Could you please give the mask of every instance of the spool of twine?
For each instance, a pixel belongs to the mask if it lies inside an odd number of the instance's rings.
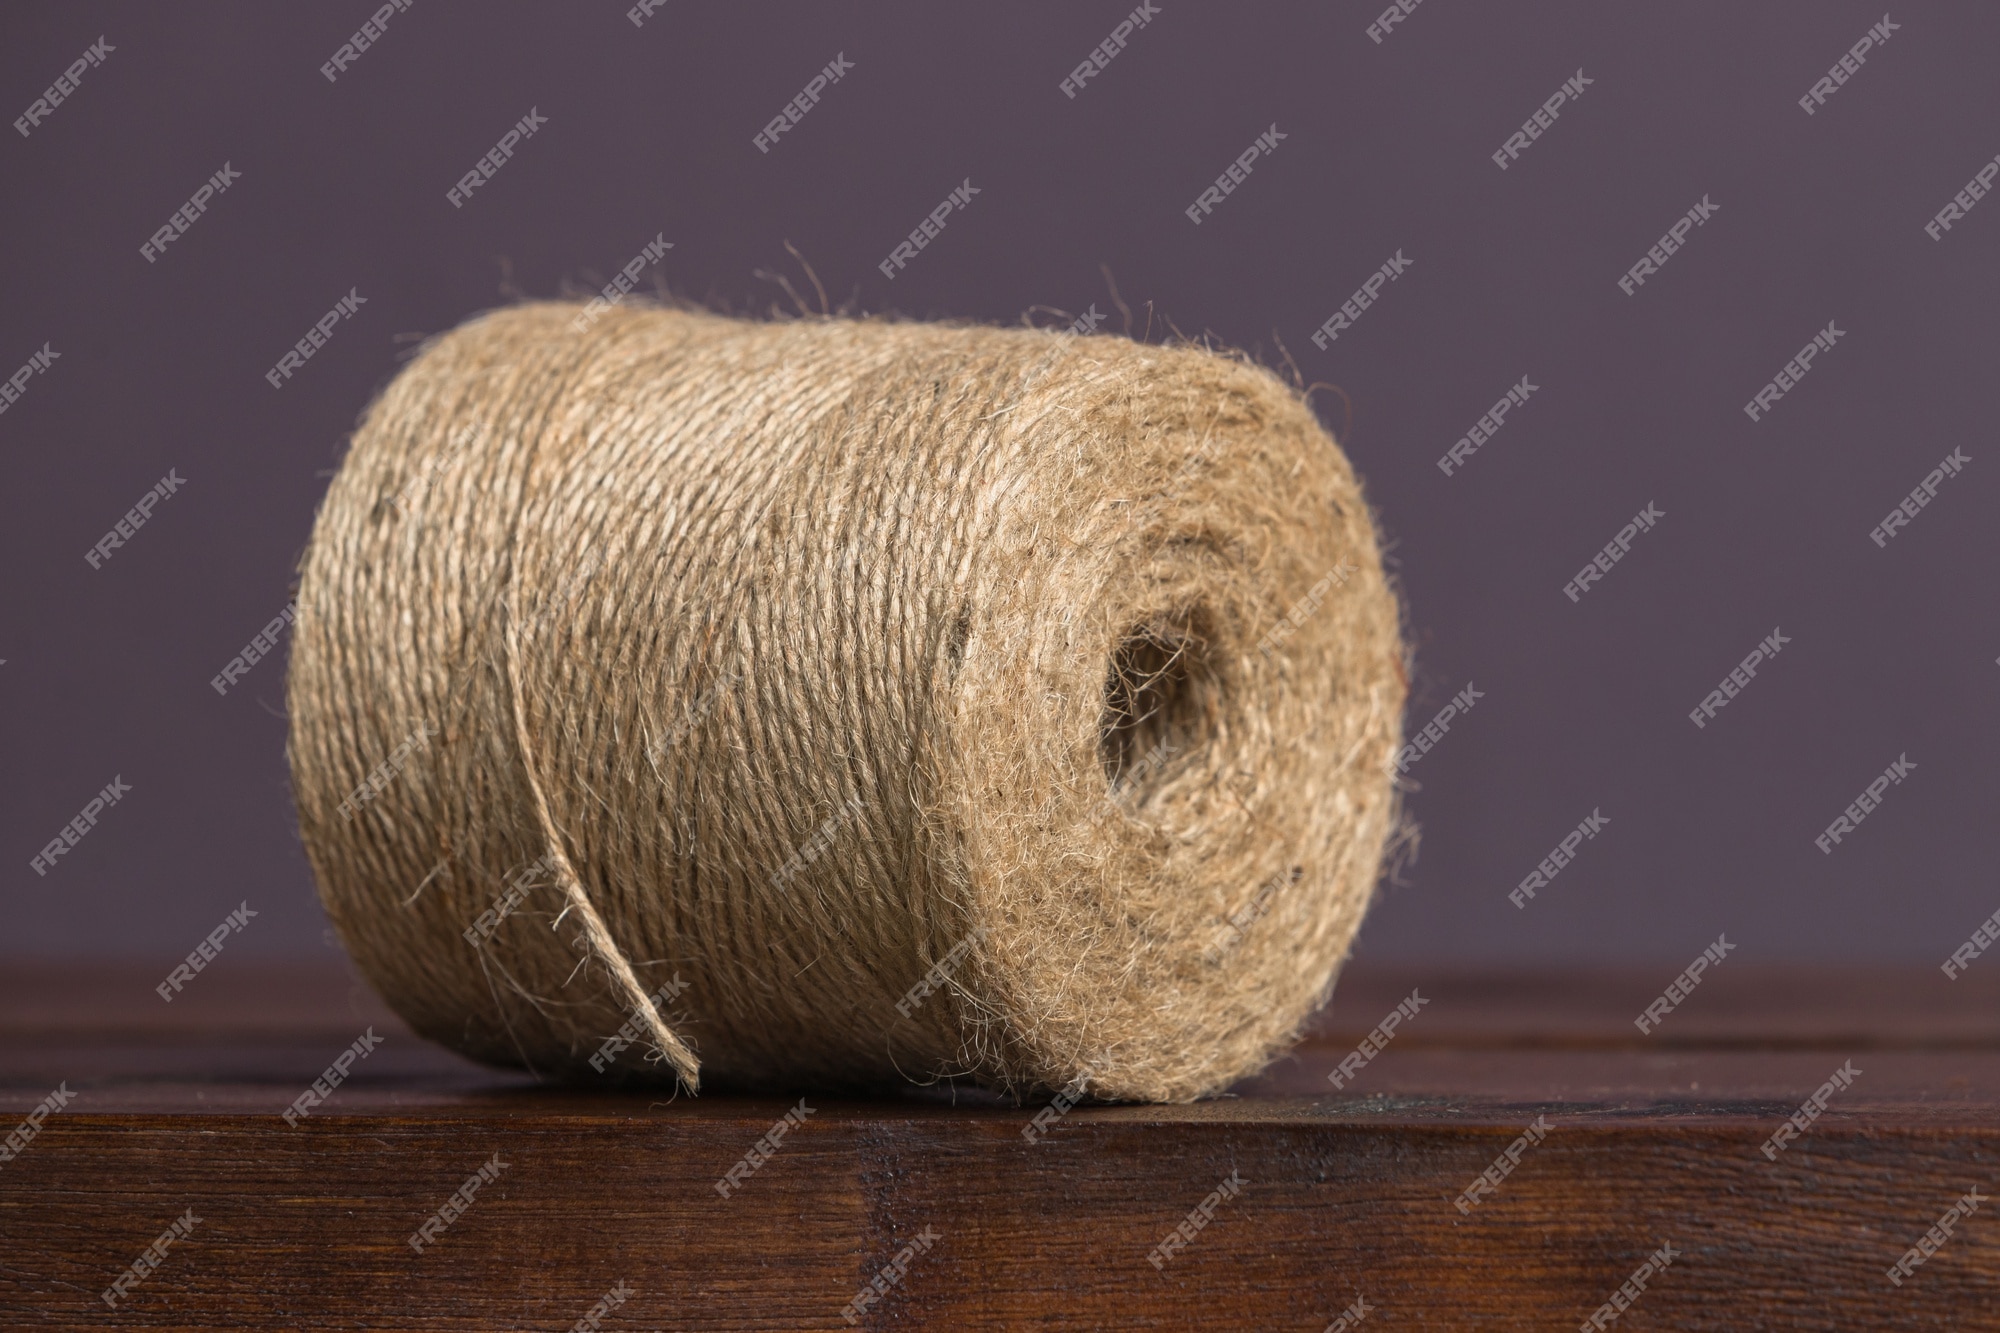
[[[1353,470],[1298,395],[1260,367],[1198,349],[1040,331],[825,319],[761,324],[678,310],[541,303],[479,317],[431,343],[373,404],[333,482],[305,554],[289,680],[290,757],[302,834],[326,907],[362,971],[417,1031],[481,1060],[583,1079],[676,1078],[745,1087],[862,1087],[963,1078],[1017,1093],[1076,1086],[1108,1099],[1185,1100],[1217,1090],[1265,1065],[1328,991],[1368,903],[1397,807],[1389,771],[1405,694],[1398,612]]]

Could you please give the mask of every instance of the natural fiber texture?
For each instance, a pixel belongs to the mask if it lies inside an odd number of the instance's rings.
[[[1104,336],[833,319],[758,324],[679,310],[622,307],[579,322],[580,306],[549,303],[489,313],[434,341],[373,405],[333,483],[306,553],[289,681],[290,753],[302,833],[328,909],[363,971],[416,1030],[483,1060],[584,1077],[679,1076],[743,1086],[867,1086],[959,1076],[1022,1093],[1079,1083],[1100,1097],[1182,1101],[1219,1089],[1268,1062],[1328,990],[1369,900],[1397,807],[1389,771],[1405,693],[1397,609],[1352,469],[1296,393],[1243,359]]]

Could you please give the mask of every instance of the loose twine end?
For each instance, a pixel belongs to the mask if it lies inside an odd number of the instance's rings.
[[[533,748],[529,738],[524,700],[515,667],[518,656],[518,623],[510,587],[506,633],[507,675],[516,741],[549,862],[568,903],[567,911],[574,911],[583,924],[583,937],[591,952],[606,964],[616,985],[647,1028],[659,1054],[673,1067],[679,1079],[691,1094],[698,1093],[700,1062],[691,1049],[669,1026],[587,893],[565,850],[536,771]]]

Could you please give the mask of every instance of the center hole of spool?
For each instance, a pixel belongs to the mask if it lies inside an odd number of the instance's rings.
[[[1203,617],[1198,610],[1152,620],[1125,631],[1113,652],[1105,680],[1099,739],[1099,755],[1114,794],[1144,793],[1158,784],[1162,774],[1205,746],[1213,733],[1218,696],[1217,680],[1209,658],[1209,639]]]

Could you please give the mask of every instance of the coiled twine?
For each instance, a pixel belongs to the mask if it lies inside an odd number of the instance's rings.
[[[290,756],[301,831],[327,909],[366,976],[418,1031],[479,1059],[569,1077],[845,1088],[963,1078],[1018,1094],[1069,1086],[1111,1099],[1185,1100],[1219,1089],[1266,1064],[1328,991],[1368,903],[1397,808],[1390,773],[1405,692],[1398,610],[1352,468],[1295,392],[1244,359],[1105,336],[839,319],[754,323],[683,310],[537,303],[480,316],[427,346],[373,404],[332,484],[305,555],[289,681]]]

